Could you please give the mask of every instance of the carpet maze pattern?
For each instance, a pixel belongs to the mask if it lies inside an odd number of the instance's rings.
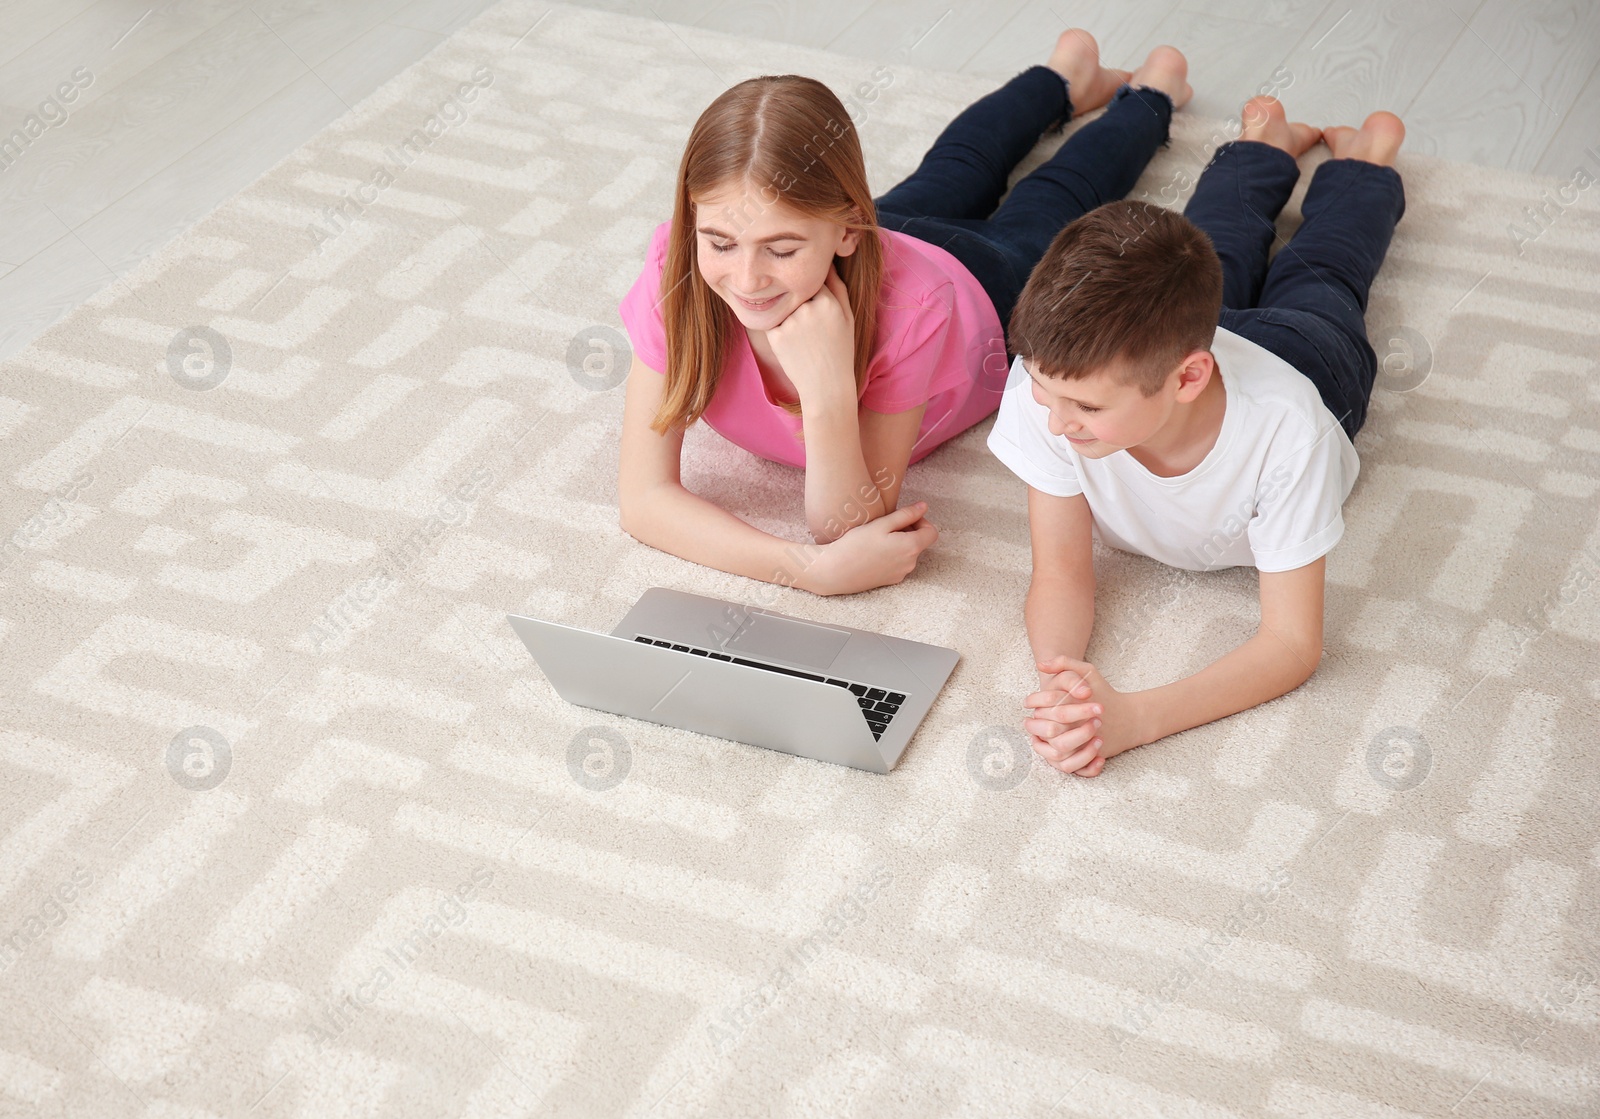
[[[0,734],[0,1115],[169,1117],[384,1116],[1582,1116],[1600,1107],[1600,843],[1594,827],[1600,619],[1600,205],[1578,183],[1405,158],[1409,206],[1368,311],[1383,370],[1329,576],[1327,654],[1312,681],[1276,702],[1128,754],[1088,781],[1031,762],[1017,728],[1033,670],[1020,616],[1030,568],[1024,487],[985,451],[986,421],[909,471],[906,498],[927,498],[944,536],[903,585],[831,600],[702,569],[636,543],[618,528],[615,475],[627,352],[615,305],[637,275],[694,117],[726,85],[761,72],[806,72],[830,82],[858,119],[876,192],[909,171],[944,123],[988,85],[911,66],[913,28],[876,63],[586,10],[512,0],[493,8],[3,367],[4,539],[0,632],[5,718]],[[606,630],[653,584],[956,646],[964,659],[898,770],[882,778],[568,706],[553,694],[504,620],[513,611]],[[1102,550],[1093,657],[1117,688],[1144,689],[1196,670],[1254,631],[1254,573],[1192,574]],[[801,480],[699,427],[687,440],[685,483],[770,532],[801,539]],[[1182,115],[1136,194],[1178,206],[1227,126]]]

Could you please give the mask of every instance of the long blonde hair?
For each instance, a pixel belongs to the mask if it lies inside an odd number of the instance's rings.
[[[707,284],[697,268],[694,200],[741,181],[754,186],[758,207],[782,203],[807,216],[835,222],[862,234],[854,252],[835,261],[854,315],[854,375],[859,399],[874,346],[884,256],[858,135],[845,107],[828,87],[814,79],[796,75],[755,77],[729,88],[705,109],[691,131],[679,168],[671,228],[661,283],[667,355],[663,401],[651,427],[659,433],[695,422],[711,402],[720,377],[731,332],[739,325],[730,308]],[[800,414],[800,403],[783,404],[790,413]]]

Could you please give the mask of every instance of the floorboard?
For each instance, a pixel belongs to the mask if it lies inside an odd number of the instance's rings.
[[[9,356],[65,313],[162,246],[492,4],[493,0],[255,0],[10,0],[0,4],[0,136],[8,133],[81,66],[93,74],[63,121],[41,134],[0,177],[0,359]],[[1294,118],[1320,123],[1355,123],[1375,108],[1395,109],[1407,119],[1410,151],[1569,178],[1580,164],[1600,176],[1600,99],[1600,5],[1587,0],[883,0],[867,6],[838,0],[590,0],[588,6],[838,51],[878,63],[1006,77],[1046,57],[1060,29],[1081,25],[1096,33],[1108,62],[1131,67],[1159,42],[1177,44],[1190,56],[1194,113],[1225,117],[1269,83],[1278,87]]]
[[[1411,116],[1426,123],[1415,149],[1457,160],[1530,171],[1537,167],[1595,69],[1600,38],[1600,7],[1591,0],[1486,0],[1469,20],[1455,19],[1461,30],[1443,61],[1407,109]],[[1555,159],[1566,162],[1569,156],[1557,151]]]

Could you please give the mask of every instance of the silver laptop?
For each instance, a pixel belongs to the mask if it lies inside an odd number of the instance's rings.
[[[883,774],[895,767],[960,657],[954,650],[857,629],[808,621],[768,610],[663,588],[648,589],[609,635],[511,614],[507,618],[559,695],[570,703]]]

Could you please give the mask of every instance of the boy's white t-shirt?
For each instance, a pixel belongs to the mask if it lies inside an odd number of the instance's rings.
[[[1249,565],[1268,572],[1294,570],[1328,553],[1343,535],[1342,504],[1354,484],[1360,465],[1355,449],[1309,379],[1270,351],[1219,326],[1211,347],[1225,391],[1225,410],[1218,440],[1199,465],[1181,476],[1155,476],[1124,449],[1098,459],[1081,457],[1066,438],[1050,434],[1047,408],[1032,398],[1032,379],[1016,358],[987,444],[993,453],[1030,486],[1058,497],[1084,493],[1092,513],[1095,532],[1105,544],[1193,571]]]

